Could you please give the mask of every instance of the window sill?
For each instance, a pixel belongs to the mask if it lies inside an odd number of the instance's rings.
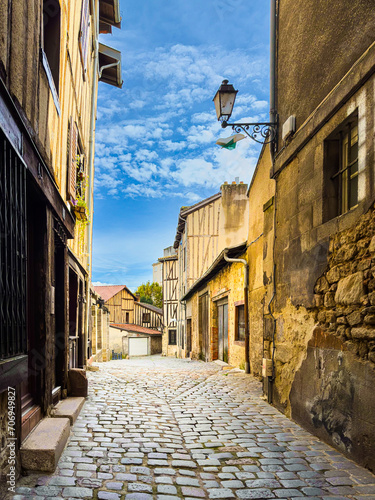
[[[47,57],[43,49],[41,49],[42,62],[47,78],[50,89],[57,112],[60,117],[61,113],[61,112],[59,99],[53,79],[52,73],[49,65]]]

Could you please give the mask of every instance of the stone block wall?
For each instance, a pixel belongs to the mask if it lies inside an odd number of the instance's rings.
[[[311,334],[305,337],[307,344],[303,351],[292,381],[289,397],[292,417],[306,428],[351,458],[373,471],[375,470],[375,401],[373,394],[375,383],[375,212],[373,206],[368,212],[360,217],[356,225],[333,236],[330,241],[327,268],[317,281],[315,287],[315,306],[308,309],[308,316],[314,320],[315,326],[310,328]]]
[[[370,211],[361,217],[358,223],[354,228],[341,232],[334,236],[330,242],[327,271],[320,277],[315,286],[315,312],[317,321],[322,330],[330,333],[342,340],[345,348],[364,361],[371,361],[375,370],[375,213],[373,206]]]

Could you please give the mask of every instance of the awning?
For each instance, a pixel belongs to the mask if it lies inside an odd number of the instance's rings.
[[[121,66],[121,52],[117,50],[107,46],[99,42],[99,80],[109,84],[120,88],[122,87]]]
[[[100,33],[112,33],[112,26],[119,28],[121,28],[121,20],[119,4],[119,0],[99,0],[99,29]]]

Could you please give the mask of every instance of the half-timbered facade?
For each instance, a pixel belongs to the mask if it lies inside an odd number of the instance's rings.
[[[108,309],[110,314],[110,322],[120,324],[134,324],[134,303],[139,299],[124,285],[114,285],[112,286],[95,286],[94,289],[100,295],[104,301],[105,305]]]
[[[148,328],[157,329],[162,327],[163,323],[163,311],[160,309],[150,304],[139,302],[139,298],[134,294],[124,285],[113,285],[111,286],[94,286],[95,292],[99,294],[104,301],[106,308],[108,308],[110,316],[110,323],[121,324],[130,324],[142,326]]]
[[[163,352],[164,355],[175,355],[177,348],[176,337],[177,329],[178,307],[178,257],[176,251],[173,247],[169,247],[164,250],[164,256],[158,259],[162,266],[163,307],[164,319]]]
[[[22,1],[0,0],[0,232],[2,236],[0,244],[0,408],[6,408],[8,386],[16,390],[17,449],[41,418],[49,415],[54,404],[68,395],[68,379],[72,367],[84,367],[87,357],[86,341],[89,333],[92,211],[95,126],[98,80],[120,86],[121,80],[107,81],[109,68],[100,69],[99,31],[118,24],[118,0],[91,2],[87,0],[36,0]],[[6,456],[7,438],[0,425],[0,480],[5,469],[2,465]],[[101,8],[104,2],[111,12],[104,20]],[[115,72],[121,72],[119,54]]]
[[[247,184],[234,182],[232,184],[224,183],[221,187],[220,192],[190,207],[183,207],[180,211],[174,245],[177,254],[178,292],[176,328],[176,350],[178,355],[184,357],[190,355],[191,347],[191,319],[186,314],[186,304],[180,301],[197,280],[201,278],[223,249],[247,241],[248,223],[248,207]],[[174,338],[168,340],[173,342]]]

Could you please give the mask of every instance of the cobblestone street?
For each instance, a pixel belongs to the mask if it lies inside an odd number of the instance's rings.
[[[258,381],[238,370],[223,370],[217,364],[153,356],[101,363],[99,372],[89,372],[89,396],[71,432],[71,437],[54,474],[47,476],[26,476],[19,481],[15,500],[34,498],[91,498],[105,500],[159,500],[212,498],[217,499],[265,499],[272,498],[295,499],[375,499],[375,476],[345,458],[339,453],[303,430],[261,399],[261,387]]]

